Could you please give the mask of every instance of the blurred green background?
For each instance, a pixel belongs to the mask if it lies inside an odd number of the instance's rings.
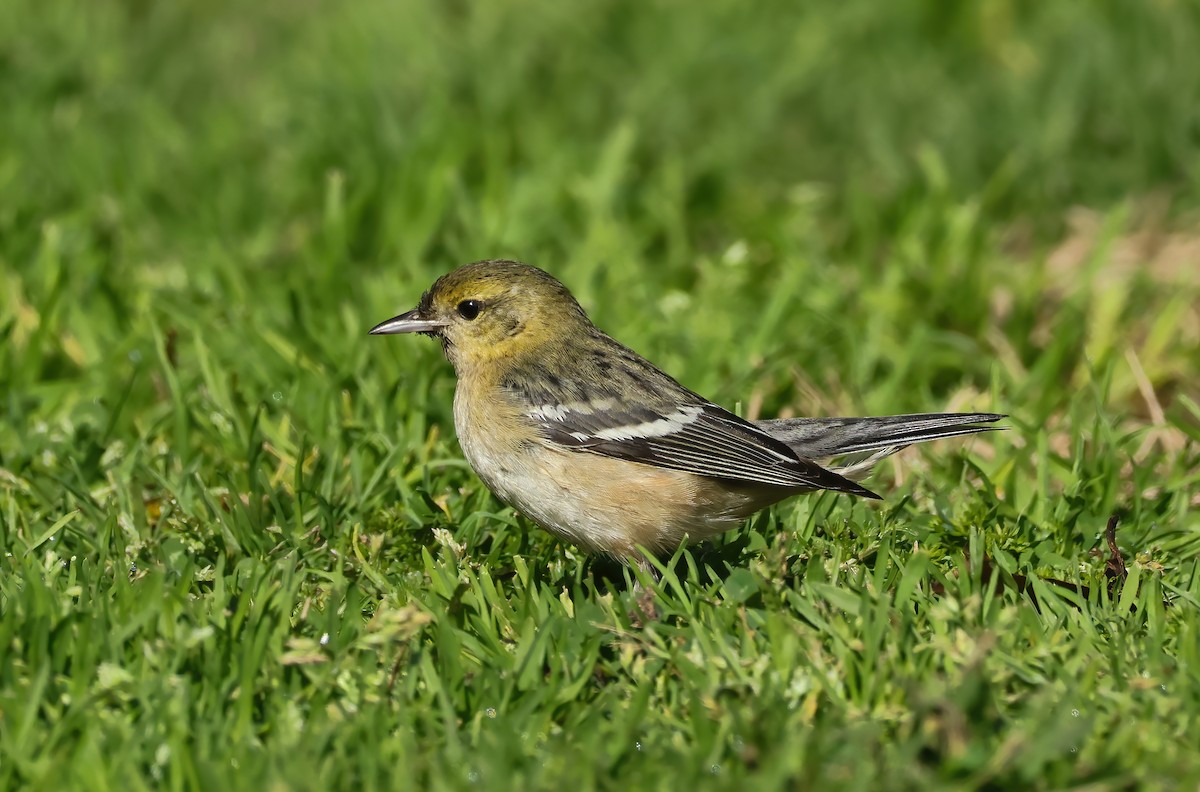
[[[972,787],[1196,783],[1200,473],[1200,4],[1183,0],[1091,2],[593,2],[66,2],[0,4],[0,758],[0,786],[40,788],[381,788],[583,784]],[[470,474],[451,435],[452,372],[427,339],[366,339],[369,326],[411,306],[437,275],[470,260],[505,256],[536,263],[566,282],[601,326],[696,390],[752,416],[982,409],[1013,414],[1006,435],[906,454],[876,480],[891,504],[878,510],[824,495],[786,504],[710,548],[686,553],[661,586],[662,621],[639,630],[629,622],[620,571],[586,559],[521,521]],[[1092,586],[1089,598],[1043,606],[978,575],[985,551],[1005,574],[1048,575]],[[1100,531],[1115,510],[1134,577],[1115,601],[1104,594]]]

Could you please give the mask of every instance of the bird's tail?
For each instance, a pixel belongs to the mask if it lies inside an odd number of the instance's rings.
[[[756,425],[791,448],[801,458],[820,459],[867,454],[843,466],[830,469],[848,478],[863,475],[880,460],[915,443],[1006,428],[988,425],[1007,416],[999,414],[983,413],[950,413],[946,414],[917,414],[862,418],[799,418],[756,421]]]

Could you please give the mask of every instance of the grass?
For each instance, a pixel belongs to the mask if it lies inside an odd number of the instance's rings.
[[[1200,779],[1200,450],[1200,80],[1200,10],[1194,2],[772,3],[506,3],[13,2],[0,15],[0,609],[0,789],[607,788],[1193,788]],[[623,570],[565,547],[496,501],[466,467],[452,435],[452,371],[426,339],[367,339],[365,329],[411,304],[436,275],[471,259],[514,255],[552,270],[574,290],[599,324],[698,391],[754,416],[975,409],[1011,412],[1009,433],[908,451],[871,481],[889,497],[881,507],[823,494],[787,502],[712,544],[679,551],[657,584],[660,620],[637,628]],[[1110,594],[1104,583],[1103,525],[1116,512],[1131,576]],[[1086,597],[1052,587],[1037,575],[1090,586]],[[1011,583],[1032,575],[1037,605]]]

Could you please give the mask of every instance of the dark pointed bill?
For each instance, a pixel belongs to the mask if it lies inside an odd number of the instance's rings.
[[[441,322],[425,318],[421,316],[418,309],[414,309],[387,320],[370,329],[369,334],[375,335],[384,334],[422,333],[435,333],[441,330],[445,325]]]

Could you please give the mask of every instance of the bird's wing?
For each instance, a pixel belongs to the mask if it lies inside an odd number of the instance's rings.
[[[690,398],[655,407],[654,402],[632,404],[613,393],[597,393],[586,401],[565,404],[526,402],[525,412],[545,441],[566,448],[721,479],[800,489],[830,489],[872,498],[880,497],[858,484],[799,456],[783,443],[730,412],[679,387]]]

